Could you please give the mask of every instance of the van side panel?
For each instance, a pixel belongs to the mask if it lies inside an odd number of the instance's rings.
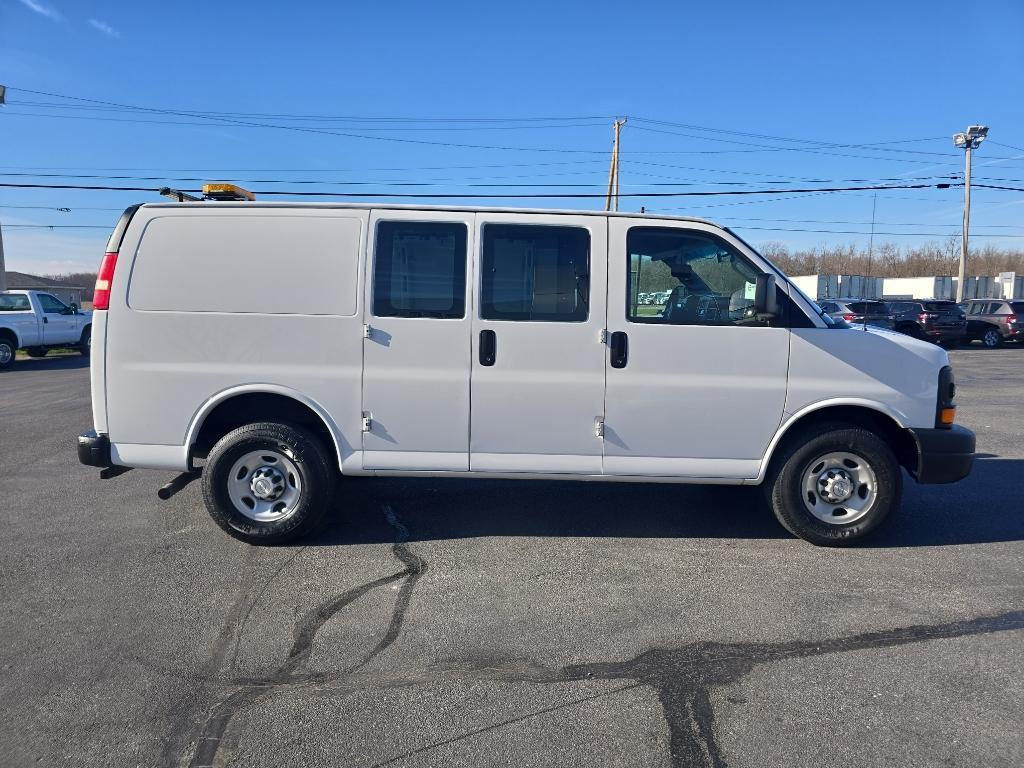
[[[135,446],[184,446],[189,426],[204,404],[229,389],[247,385],[285,388],[302,394],[323,408],[341,438],[342,459],[359,445],[362,359],[361,256],[364,250],[368,211],[319,209],[251,210],[143,209],[134,218],[124,241],[115,277],[107,328],[107,418],[111,443]],[[140,455],[139,450],[125,448],[124,457]]]

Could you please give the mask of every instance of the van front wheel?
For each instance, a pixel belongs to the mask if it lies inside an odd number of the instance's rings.
[[[878,527],[899,503],[902,490],[902,477],[899,463],[886,443],[873,432],[850,425],[828,425],[792,439],[775,464],[775,473],[766,480],[770,503],[777,520],[790,532],[816,545],[841,546],[856,542]]]
[[[243,426],[225,435],[211,451],[202,475],[203,496],[210,515],[221,528],[234,537],[253,544],[280,544],[314,531],[323,518],[331,500],[335,474],[326,449],[317,438],[301,428],[286,424],[266,422]]]

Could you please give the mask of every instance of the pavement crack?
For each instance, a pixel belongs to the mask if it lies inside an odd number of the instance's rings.
[[[246,681],[243,686],[209,708],[204,722],[195,740],[196,747],[187,765],[191,768],[203,768],[214,765],[226,732],[235,714],[278,687],[292,685],[308,685],[329,675],[319,674],[300,675],[310,658],[316,636],[326,623],[369,592],[395,582],[403,582],[389,621],[381,640],[356,663],[339,672],[329,673],[331,680],[340,681],[371,662],[391,645],[400,635],[416,584],[427,569],[427,562],[408,547],[409,532],[389,505],[382,509],[386,520],[396,533],[391,553],[404,566],[401,571],[363,584],[336,595],[307,612],[295,625],[292,646],[285,661],[272,673],[263,678]],[[287,562],[271,576],[260,595],[283,568]],[[180,764],[185,760],[165,760],[169,765]],[[244,615],[247,619],[259,595]],[[232,666],[238,653],[237,640]],[[242,612],[236,609],[236,616]]]

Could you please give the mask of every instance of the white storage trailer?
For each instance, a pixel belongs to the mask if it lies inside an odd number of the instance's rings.
[[[887,299],[895,298],[951,300],[955,298],[954,278],[950,276],[927,277],[884,278],[883,297]]]
[[[841,297],[839,275],[813,274],[792,277],[788,278],[809,297],[816,300]]]

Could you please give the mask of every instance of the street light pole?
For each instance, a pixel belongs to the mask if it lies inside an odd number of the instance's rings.
[[[972,147],[968,144],[965,151],[966,162],[965,169],[964,202],[962,228],[961,252],[958,271],[958,283],[956,297],[957,303],[962,303],[965,297],[966,279],[966,266],[968,251],[969,225],[970,215],[970,192],[972,157]]]
[[[972,153],[974,149],[978,148],[987,135],[988,126],[972,125],[963,133],[957,133],[952,137],[956,146],[965,150],[965,176],[964,187],[965,191],[963,217],[961,253],[959,264],[956,297],[958,303],[963,303],[966,285],[966,266],[968,251],[970,208],[970,194],[972,159]]]

